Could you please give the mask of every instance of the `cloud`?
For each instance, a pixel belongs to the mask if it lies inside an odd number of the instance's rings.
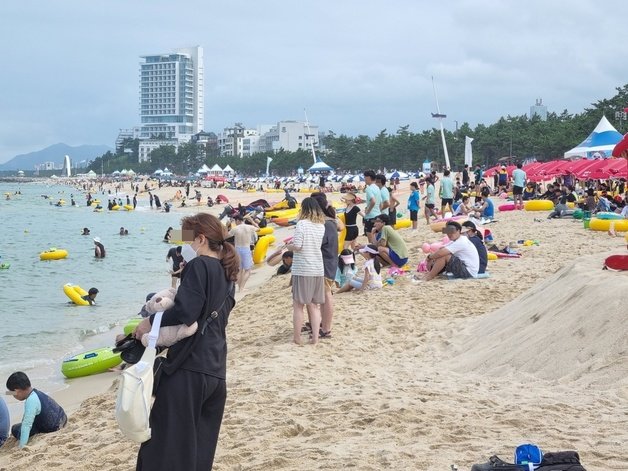
[[[139,56],[200,44],[205,50],[206,130],[217,132],[236,121],[252,126],[271,123],[284,119],[302,119],[304,107],[313,123],[337,133],[374,135],[384,127],[392,131],[408,123],[415,132],[435,125],[429,112],[435,111],[431,77],[435,78],[442,110],[448,114],[446,125],[453,128],[453,121],[488,124],[503,115],[524,115],[536,98],[543,98],[550,110],[580,112],[591,103],[615,93],[615,87],[624,86],[624,20],[628,7],[618,0],[606,1],[603,6],[591,0],[575,2],[460,0],[438,3],[407,0],[393,0],[383,3],[370,0],[319,1],[307,4],[268,0],[244,3],[208,3],[198,0],[175,6],[166,0],[126,2],[68,0],[62,3],[28,0],[4,5],[0,42],[4,64],[0,85],[5,92],[0,97],[0,161],[61,141],[73,144],[112,144],[119,130],[139,123]]]

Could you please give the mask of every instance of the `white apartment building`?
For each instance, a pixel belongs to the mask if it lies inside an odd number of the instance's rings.
[[[142,56],[140,66],[140,114],[141,124],[139,133],[140,143],[140,162],[155,146],[155,144],[163,141],[188,142],[192,136],[203,130],[204,124],[204,86],[203,47],[195,47],[175,49],[173,53]]]
[[[319,142],[318,133],[318,126],[306,126],[305,122],[291,121],[281,121],[274,125],[258,125],[257,129],[247,129],[239,123],[232,127],[224,129],[218,141],[221,156],[230,156],[237,155],[241,157],[248,156],[258,152],[277,152],[282,149],[293,153],[299,149],[309,151],[313,145],[316,150]]]

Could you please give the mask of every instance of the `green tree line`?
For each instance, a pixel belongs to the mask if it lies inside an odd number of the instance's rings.
[[[473,128],[466,121],[455,131],[446,130],[445,135],[451,164],[454,170],[462,169],[464,161],[465,135],[473,138],[473,158],[475,163],[488,167],[496,164],[501,157],[516,156],[517,161],[533,157],[541,162],[562,157],[564,152],[579,144],[595,127],[604,114],[620,132],[626,132],[626,122],[617,120],[615,113],[623,111],[628,105],[628,85],[616,88],[617,94],[610,98],[599,100],[579,114],[572,114],[565,110],[561,113],[549,112],[545,121],[536,116],[530,118],[526,115],[503,117],[491,125],[479,124]],[[323,151],[317,153],[324,161],[338,171],[361,171],[368,168],[379,169],[419,170],[423,161],[433,161],[443,166],[444,160],[440,131],[435,128],[414,133],[410,131],[409,125],[400,126],[393,134],[384,128],[374,137],[363,135],[352,137],[344,134],[338,135],[330,130],[323,138]],[[163,146],[151,152],[151,162],[138,162],[138,141],[130,139],[114,154],[109,152],[93,161],[89,167],[97,173],[107,173],[124,168],[132,169],[138,173],[151,173],[157,169],[167,167],[176,174],[184,175],[195,171],[205,163],[210,167],[217,164],[224,168],[228,164],[237,172],[246,175],[264,175],[268,156],[272,158],[270,169],[272,174],[286,175],[295,173],[299,167],[307,170],[313,163],[311,152],[302,150],[294,152],[257,153],[247,157],[224,157],[209,155],[192,142],[180,145],[178,150],[173,146]],[[122,153],[125,148],[132,152]]]

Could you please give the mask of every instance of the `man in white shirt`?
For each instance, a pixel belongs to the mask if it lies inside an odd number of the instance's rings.
[[[450,239],[449,243],[434,253],[428,254],[427,259],[428,266],[430,270],[421,280],[426,281],[432,280],[442,272],[451,273],[454,278],[471,278],[477,276],[479,268],[479,256],[477,250],[471,241],[466,237],[461,237],[461,225],[455,221],[448,222],[443,231]]]

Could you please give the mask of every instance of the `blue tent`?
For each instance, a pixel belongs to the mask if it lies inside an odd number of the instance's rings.
[[[333,171],[333,168],[328,165],[319,159],[317,157],[317,160],[315,164],[311,166],[308,170],[309,173],[326,172]]]
[[[613,149],[617,143],[621,141],[623,137],[610,123],[604,115],[598,124],[588,137],[577,146],[564,154],[565,158],[582,157],[591,158],[589,159],[610,157]]]

